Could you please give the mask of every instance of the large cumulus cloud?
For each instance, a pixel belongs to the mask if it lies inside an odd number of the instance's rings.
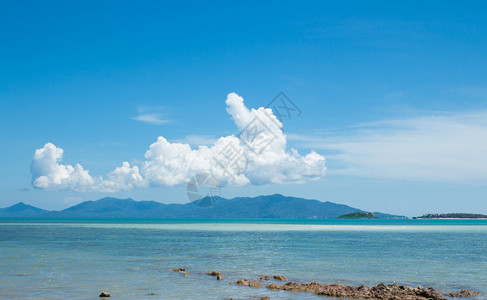
[[[245,105],[243,98],[231,92],[226,99],[227,110],[237,126],[236,134],[219,138],[212,146],[200,146],[194,149],[188,144],[171,142],[160,136],[145,153],[145,160],[138,166],[131,166],[127,161],[103,177],[94,177],[78,163],[74,166],[61,164],[63,150],[49,142],[35,152],[32,165],[33,186],[42,189],[67,189],[79,191],[95,191],[112,192],[131,189],[135,187],[158,186],[174,186],[188,182],[193,175],[203,172],[210,172],[224,185],[236,185],[301,182],[322,178],[325,172],[325,157],[313,151],[302,157],[295,149],[286,150],[287,141],[281,124],[269,108],[248,109]]]

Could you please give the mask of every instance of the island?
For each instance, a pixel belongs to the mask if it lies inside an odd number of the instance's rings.
[[[336,219],[377,219],[377,218],[374,214],[370,212],[366,212],[356,211],[356,212],[344,214],[345,215],[341,215]]]
[[[415,218],[418,219],[487,219],[487,215],[480,214],[466,213],[447,213],[443,214],[426,214]]]

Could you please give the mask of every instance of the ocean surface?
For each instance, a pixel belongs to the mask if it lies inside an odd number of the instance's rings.
[[[266,295],[273,299],[333,299],[304,293],[296,293],[238,286],[231,283],[244,278],[255,280],[262,274],[287,276],[289,281],[306,282],[337,283],[351,285],[387,283],[396,283],[413,286],[432,286],[444,292],[457,291],[464,288],[480,292],[480,296],[470,299],[487,299],[487,220],[207,220],[175,219],[146,220],[76,219],[36,220],[0,219],[0,298],[5,299],[97,299],[102,291],[111,293],[113,299],[253,299]],[[203,273],[217,271],[223,273],[224,282]],[[169,269],[184,267],[191,275],[185,277]]]

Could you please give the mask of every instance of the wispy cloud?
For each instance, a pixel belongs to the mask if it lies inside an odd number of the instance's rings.
[[[168,117],[164,114],[160,112],[160,111],[164,108],[159,106],[153,107],[149,107],[145,106],[143,107],[139,107],[137,116],[131,119],[135,120],[152,124],[157,125],[162,125],[171,122],[171,120],[167,118]]]
[[[299,145],[328,151],[327,156],[330,165],[329,172],[373,178],[424,181],[444,181],[448,182],[457,181],[485,181],[487,177],[487,111],[479,112],[435,115],[399,120],[389,120],[363,124],[328,136],[287,135],[289,140],[293,140]]]

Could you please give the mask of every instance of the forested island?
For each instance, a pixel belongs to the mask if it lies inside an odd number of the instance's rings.
[[[338,217],[336,218],[339,219],[377,219],[377,218],[374,214],[370,212],[366,212],[356,211],[356,212],[345,214]]]
[[[464,213],[448,213],[444,214],[427,214],[417,217],[417,219],[487,219],[487,215],[480,214]]]

